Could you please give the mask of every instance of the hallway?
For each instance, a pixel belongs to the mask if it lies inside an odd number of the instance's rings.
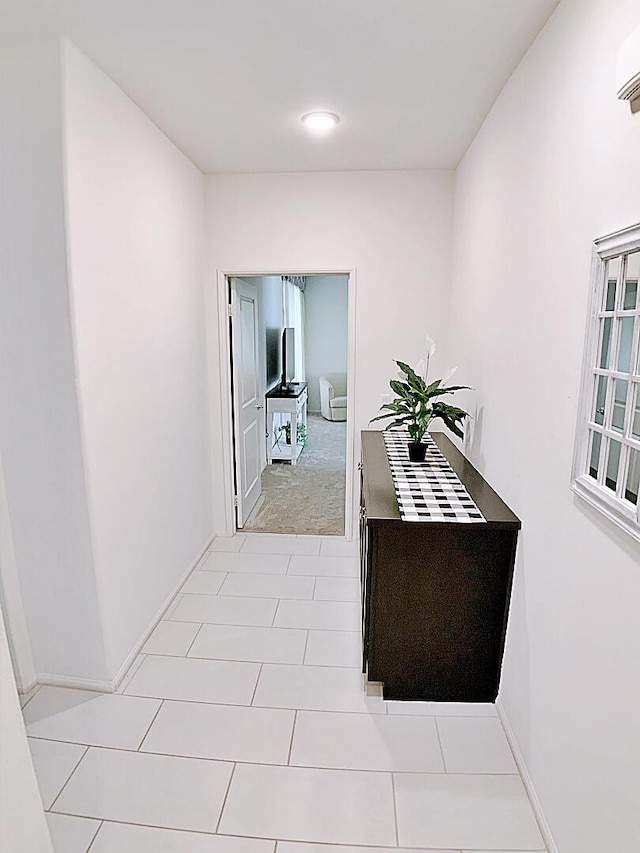
[[[174,600],[116,695],[42,686],[25,701],[24,714],[41,791],[57,853],[292,853],[361,853],[385,849],[498,853],[545,849],[494,706],[385,702],[371,685],[365,695],[360,670],[358,563],[355,544],[332,538],[246,535],[216,540]]]
[[[332,422],[315,413],[309,413],[307,421],[308,441],[295,467],[286,462],[276,462],[266,467],[262,474],[262,494],[242,529],[247,532],[298,535],[344,536],[346,447],[347,437],[346,422]]]

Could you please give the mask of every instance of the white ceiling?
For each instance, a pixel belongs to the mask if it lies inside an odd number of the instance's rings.
[[[168,135],[205,173],[385,169],[455,168],[506,81],[556,5],[558,0],[0,0],[0,20],[6,40],[9,33],[49,26],[73,39]],[[300,123],[300,115],[312,109],[332,110],[341,116],[341,123],[331,135],[311,136]]]

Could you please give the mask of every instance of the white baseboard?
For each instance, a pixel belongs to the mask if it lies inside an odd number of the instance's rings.
[[[25,685],[24,683],[20,681],[16,677],[16,683],[17,691],[21,696],[28,693],[35,688],[38,683],[38,679],[36,677],[30,682]]]
[[[558,853],[558,849],[552,836],[550,828],[545,816],[539,799],[528,771],[524,758],[517,741],[515,733],[501,699],[499,698],[495,702],[497,713],[514,756],[514,757],[543,839],[549,853]]]
[[[20,688],[21,693],[27,692],[38,684],[52,686],[67,687],[109,693],[115,692],[123,681],[129,669],[137,657],[145,643],[164,615],[182,586],[192,572],[200,562],[210,546],[215,536],[211,534],[195,558],[175,585],[120,667],[113,680],[96,680],[47,674],[48,673],[38,674],[35,682],[28,688]]]
[[[77,677],[73,677],[43,673],[38,673],[36,684],[41,685],[70,688],[107,693],[111,693],[115,691],[116,687],[113,681],[103,680],[94,680]]]
[[[211,534],[195,558],[181,577],[163,603],[121,666],[116,675],[113,682],[114,685],[113,690],[117,690],[140,651],[165,614],[181,588],[200,562],[210,546],[215,537],[215,534]]]

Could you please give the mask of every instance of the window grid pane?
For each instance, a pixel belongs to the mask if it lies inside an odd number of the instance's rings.
[[[613,492],[617,491],[618,480],[621,451],[621,445],[619,441],[613,439],[609,439],[605,477],[605,486]]]
[[[627,399],[628,395],[628,382],[625,380],[615,379],[615,385],[611,428],[615,431],[621,434],[624,432]]]
[[[640,452],[630,447],[628,451],[629,454],[625,489],[624,498],[631,503],[638,506],[638,496],[640,485]]]
[[[629,303],[629,310],[633,310],[636,306],[638,290],[638,280],[640,277],[640,252],[635,252],[628,255],[626,261],[625,284],[625,296],[624,301],[625,305]],[[634,304],[631,305],[632,300]]]
[[[637,383],[633,383],[634,387],[632,410],[630,418],[630,433],[631,437],[639,441],[640,441],[640,385]]]
[[[588,471],[589,475],[596,480],[598,479],[599,465],[602,436],[600,432],[591,432],[590,451],[589,456]]]
[[[617,281],[619,277],[621,264],[621,259],[619,256],[610,260],[606,263],[605,272],[604,305],[604,311],[615,311]]]
[[[600,356],[598,366],[602,369],[609,369],[611,352],[611,342],[613,326],[613,317],[606,317],[601,322],[601,339]]]
[[[596,386],[593,421],[601,426],[603,425],[606,411],[606,397],[608,381],[608,377],[600,375],[596,377]]]
[[[625,286],[624,300],[623,305],[623,310],[635,310],[637,306],[638,285],[638,281],[627,278]]]
[[[632,316],[627,316],[618,321],[618,332],[617,339],[618,343],[617,360],[617,371],[623,373],[629,373],[631,369],[632,357],[632,347],[634,332],[634,324],[635,318]]]

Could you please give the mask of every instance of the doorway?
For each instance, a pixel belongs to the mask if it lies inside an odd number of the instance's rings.
[[[232,475],[233,531],[353,537],[353,437],[352,426],[354,298],[352,272],[225,276],[224,283],[229,305],[228,377],[233,465]]]

